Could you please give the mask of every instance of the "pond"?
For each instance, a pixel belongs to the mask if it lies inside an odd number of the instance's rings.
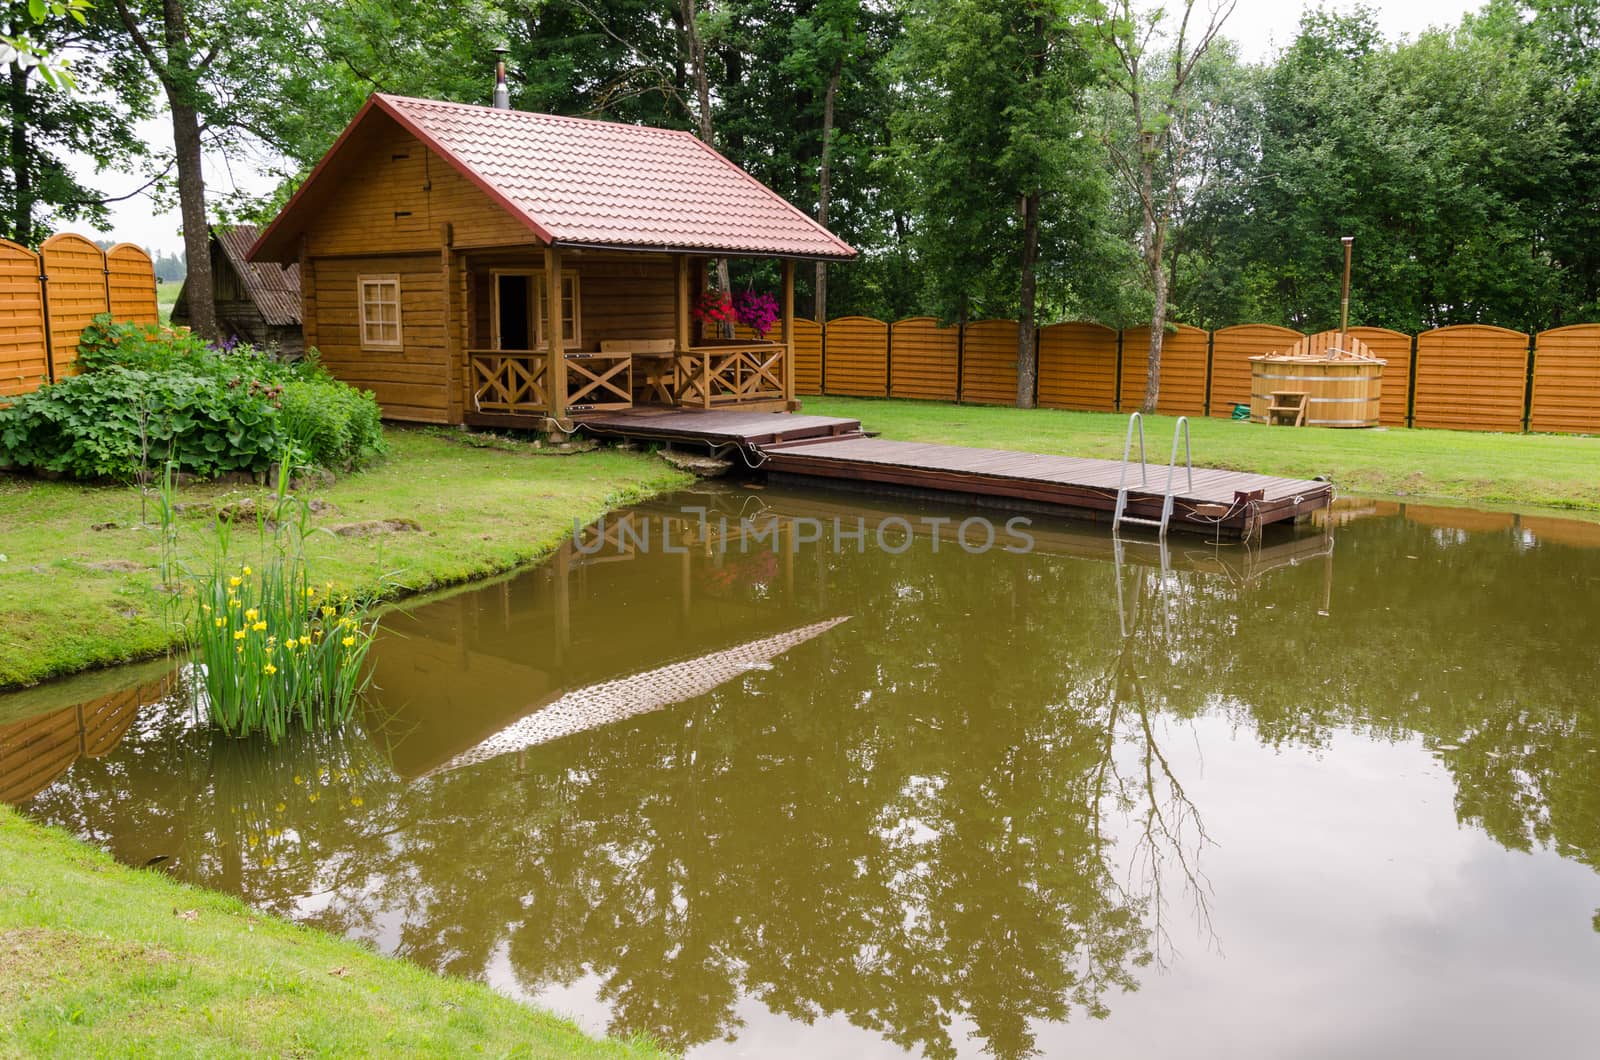
[[[957,526],[971,511],[835,492],[705,487],[635,507],[533,571],[391,614],[374,653],[377,689],[359,727],[270,749],[216,740],[195,726],[160,678],[2,731],[0,788],[26,812],[143,863],[570,1015],[593,1032],[646,1032],[692,1056],[888,1056],[1585,1055],[1594,1045],[1600,953],[1600,527],[1561,520],[1357,501],[1342,503],[1326,522],[1245,547],[1182,539],[1116,547],[1102,529],[1032,518],[1029,550],[1002,525],[993,547],[962,548]]]

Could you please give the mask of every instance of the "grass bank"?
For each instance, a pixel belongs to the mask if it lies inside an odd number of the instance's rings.
[[[299,927],[251,909],[235,899],[178,883],[155,872],[130,869],[61,832],[28,823],[0,805],[0,1056],[394,1056],[661,1057],[649,1044],[595,1041],[568,1022],[515,1002],[482,985],[440,976],[313,929]]]
[[[1196,418],[1190,419],[1195,463],[1207,466],[1303,478],[1325,475],[1345,494],[1424,497],[1471,504],[1562,509],[1592,517],[1600,516],[1600,438],[1401,429],[1352,430],[1270,428],[1250,423]],[[860,418],[865,428],[895,439],[1121,459],[1127,420],[1124,414],[1037,410],[910,401],[826,397],[805,399],[806,412]],[[1169,457],[1174,419],[1152,416],[1145,424],[1150,460],[1164,463]]]
[[[307,544],[313,578],[396,596],[475,579],[530,562],[550,551],[579,519],[586,521],[615,506],[688,482],[688,477],[647,455],[609,450],[571,456],[536,455],[528,447],[477,448],[438,433],[419,430],[389,430],[390,456],[381,465],[309,492],[318,509],[313,524],[331,532],[313,535]],[[153,503],[142,510],[139,490],[0,476],[0,688],[160,653],[173,644],[158,588],[159,536]],[[206,484],[180,488],[180,550],[195,558],[209,554],[209,529],[219,508],[260,495],[262,490]],[[248,559],[253,523],[236,533],[240,559]]]

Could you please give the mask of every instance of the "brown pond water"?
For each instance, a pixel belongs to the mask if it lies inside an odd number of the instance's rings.
[[[1115,551],[1103,530],[1035,521],[1035,551],[969,553],[925,533],[899,554],[875,548],[871,527],[885,517],[971,513],[835,493],[707,488],[633,509],[651,545],[603,543],[498,584],[419,604],[390,618],[374,654],[380,691],[357,730],[268,749],[213,740],[144,673],[141,687],[0,729],[0,790],[28,814],[176,875],[572,1015],[593,1032],[646,1032],[695,1056],[1110,1056],[1593,1055],[1600,1010],[1600,527],[1547,519],[1357,502],[1339,508],[1336,528],[1272,537],[1257,551],[1174,538],[1167,572],[1151,545]],[[866,552],[789,540],[833,515],[870,521]],[[738,514],[787,519],[780,550],[739,550]],[[682,504],[712,508],[707,538]],[[733,515],[724,552],[716,513]]]

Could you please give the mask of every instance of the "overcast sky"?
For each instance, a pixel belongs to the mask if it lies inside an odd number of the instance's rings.
[[[1292,40],[1303,9],[1319,5],[1298,0],[1239,0],[1225,32],[1240,44],[1242,56],[1251,61],[1264,60]],[[1429,27],[1455,25],[1463,13],[1481,7],[1483,0],[1366,0],[1377,12],[1386,37],[1413,36]],[[149,199],[142,197],[114,205],[111,230],[95,233],[116,240],[134,242],[153,249],[171,251],[181,247],[178,211],[155,213]],[[262,180],[249,160],[208,157],[206,167],[209,187],[224,190],[238,187],[255,194],[270,190],[271,182]],[[141,177],[104,173],[90,182],[109,194],[119,195],[143,182]],[[161,119],[143,125],[144,136],[153,144],[170,147],[170,127]],[[1349,0],[1339,0],[1326,6],[1344,10],[1354,6]],[[491,74],[485,66],[486,99]],[[1152,0],[1142,0],[1136,6],[1150,8]],[[1199,0],[1200,8],[1217,0]]]

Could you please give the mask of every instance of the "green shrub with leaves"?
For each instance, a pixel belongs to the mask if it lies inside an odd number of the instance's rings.
[[[279,385],[294,379],[327,377],[315,357],[299,362],[285,362],[251,346],[231,339],[218,345],[209,343],[185,329],[114,321],[109,314],[99,314],[79,336],[78,359],[80,370],[87,373],[115,366],[148,371],[177,371]]]
[[[210,345],[185,330],[116,322],[103,313],[82,333],[79,349],[80,374],[26,395],[0,411],[0,467],[21,467],[84,478],[135,479],[143,471],[170,460],[182,471],[208,477],[232,471],[263,472],[286,447],[297,461],[339,470],[353,470],[382,453],[381,412],[373,396],[336,381],[322,368],[314,350],[300,362],[286,363],[244,344]]]
[[[372,394],[324,377],[290,381],[284,385],[281,401],[281,420],[289,437],[311,462],[330,469],[345,470],[361,466],[383,452],[381,410]]]
[[[133,480],[145,469],[170,459],[179,470],[208,477],[232,471],[265,471],[290,442],[278,410],[282,392],[275,386],[170,371],[156,372],[110,367],[64,380],[18,398],[0,413],[0,467],[25,467],[79,478]]]

